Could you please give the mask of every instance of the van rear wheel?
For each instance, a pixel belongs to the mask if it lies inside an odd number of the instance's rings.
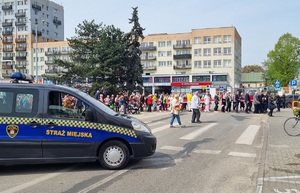
[[[120,141],[114,140],[106,143],[100,148],[99,155],[99,161],[103,168],[108,169],[115,170],[124,168],[127,164],[129,160],[129,151],[126,145]]]

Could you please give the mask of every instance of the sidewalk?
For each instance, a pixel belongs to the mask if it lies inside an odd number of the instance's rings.
[[[275,112],[272,117],[267,116],[263,118],[263,122],[265,122],[265,128],[263,128],[265,133],[263,141],[262,155],[261,156],[258,177],[256,193],[267,193],[272,192],[281,193],[279,192],[286,193],[291,192],[300,193],[300,136],[294,137],[287,135],[283,129],[283,125],[286,119],[293,116],[292,109],[283,109],[279,112]],[[298,128],[300,131],[300,122]]]

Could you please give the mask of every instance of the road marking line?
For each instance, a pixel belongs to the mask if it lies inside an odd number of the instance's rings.
[[[170,128],[170,125],[165,125],[160,127],[159,127],[150,131],[153,133],[156,133],[164,130]]]
[[[203,133],[216,125],[218,124],[216,123],[210,123],[210,124],[205,126],[202,128],[200,128],[200,129],[190,133],[180,138],[181,139],[187,140],[191,140],[197,137]]]
[[[57,176],[61,174],[65,173],[74,169],[79,165],[76,165],[71,167],[58,171],[60,172],[51,173],[35,179],[30,181],[14,187],[3,191],[1,192],[0,193],[13,193],[18,192],[35,185],[44,181],[48,180]]]
[[[120,171],[119,171],[115,173],[92,185],[87,187],[84,189],[78,192],[79,193],[86,193],[93,190],[102,185],[121,175],[124,173],[130,171],[128,170],[122,170]]]
[[[218,150],[195,150],[192,152],[197,153],[199,153],[202,154],[200,153],[205,154],[219,154],[222,152]]]
[[[257,133],[260,127],[259,125],[249,125],[248,127],[237,140],[235,143],[238,144],[243,144],[250,145],[252,144]]]
[[[247,153],[237,152],[230,152],[228,155],[240,157],[251,157],[255,158],[256,156],[256,154]]]
[[[169,146],[164,146],[159,149],[168,150],[178,151],[182,151],[186,148],[181,147]]]

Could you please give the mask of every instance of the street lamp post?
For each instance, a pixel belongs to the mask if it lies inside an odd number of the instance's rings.
[[[38,40],[37,27],[37,23],[35,23],[35,38],[36,48],[35,52],[36,58],[35,56],[36,60],[36,76],[35,81],[37,85],[38,83]]]
[[[35,81],[37,85],[38,81],[38,38],[37,29],[38,25],[37,27],[37,22],[33,22],[30,18],[29,20],[30,22],[35,25],[35,44],[36,44],[35,48],[36,46],[35,51],[35,62],[36,60],[35,69],[36,67],[35,71],[36,69],[35,74]]]

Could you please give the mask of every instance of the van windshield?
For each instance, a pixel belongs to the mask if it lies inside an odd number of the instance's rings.
[[[91,103],[107,113],[114,116],[115,115],[119,114],[117,113],[113,110],[98,100],[97,100],[86,93],[83,92],[78,90],[78,94]]]

